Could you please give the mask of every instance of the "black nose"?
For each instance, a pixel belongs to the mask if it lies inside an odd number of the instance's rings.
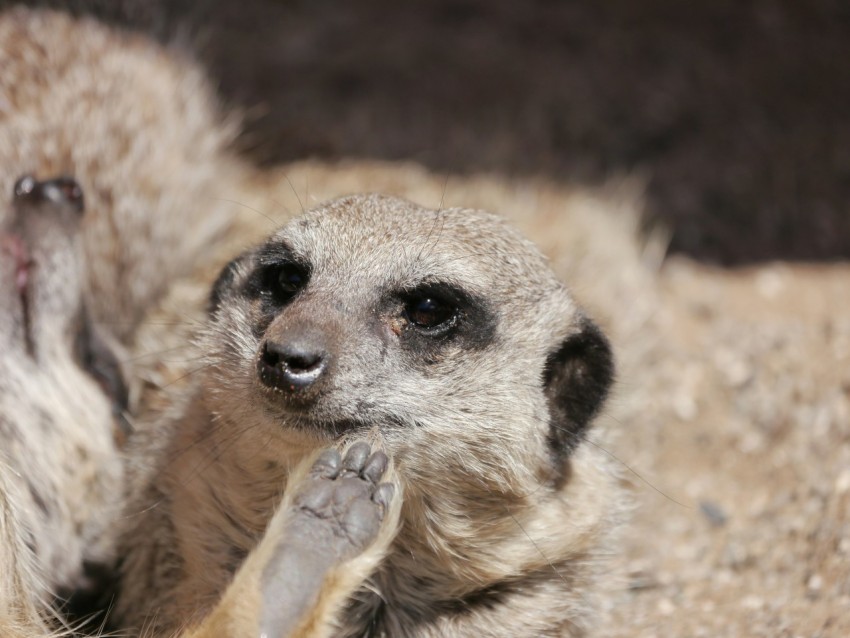
[[[325,375],[328,365],[329,356],[324,350],[304,344],[292,343],[281,344],[271,341],[267,341],[262,348],[258,362],[258,375],[261,382],[271,388],[293,392],[306,389],[314,385]]]
[[[61,177],[44,181],[38,181],[30,175],[25,175],[18,179],[14,186],[14,196],[16,200],[36,203],[51,202],[55,204],[68,205],[76,212],[83,213],[83,192],[77,181],[70,177]]]

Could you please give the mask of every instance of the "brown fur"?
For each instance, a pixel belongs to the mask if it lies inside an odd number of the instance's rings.
[[[79,233],[81,204],[78,186],[71,180],[36,181],[25,177],[16,187],[16,193],[0,228],[0,297],[3,309],[0,319],[0,435],[3,440],[0,462],[6,475],[2,486],[17,510],[9,514],[8,533],[19,530],[19,545],[31,552],[43,586],[30,594],[40,601],[61,589],[71,590],[86,584],[86,566],[110,560],[112,543],[106,527],[120,512],[123,468],[119,450],[122,411],[126,395],[121,381],[116,346],[90,321],[84,301],[82,264],[79,259]],[[14,595],[0,589],[0,598],[14,599]],[[19,565],[31,562],[21,555]],[[64,195],[64,187],[76,200]]]
[[[12,471],[0,462],[0,595],[0,633],[7,638],[31,638],[49,635],[48,620],[40,594],[44,589],[35,567],[31,562],[32,554],[24,543],[24,531],[17,517],[17,512],[21,511],[22,503],[16,496],[14,483],[6,478]]]
[[[307,214],[228,266],[213,294],[215,311],[199,347],[208,361],[201,385],[184,416],[162,424],[153,437],[166,442],[154,455],[150,483],[130,512],[132,523],[121,550],[126,555],[118,616],[131,626],[153,623],[159,633],[175,627],[187,617],[213,608],[242,556],[254,549],[283,541],[269,518],[282,494],[295,486],[289,472],[322,447],[376,427],[382,446],[394,457],[404,497],[399,530],[385,557],[363,556],[371,568],[351,575],[360,586],[339,616],[320,614],[321,631],[339,635],[582,635],[593,616],[593,593],[602,550],[619,508],[615,479],[601,451],[580,443],[585,420],[597,409],[605,389],[593,384],[608,362],[594,360],[594,351],[607,348],[533,247],[495,217],[469,210],[429,211],[402,200],[373,196],[345,198]],[[301,325],[330,336],[335,368],[319,398],[300,411],[264,392],[255,375],[257,353],[265,339],[282,338]],[[448,282],[480,300],[489,310],[469,309],[468,335],[432,356],[396,352],[406,321],[385,303],[388,296],[433,281]],[[281,242],[311,266],[316,285],[279,311],[265,317],[262,296],[250,297],[263,260],[282,258]],[[547,359],[562,346],[589,342],[591,346],[568,361],[565,383],[578,402],[593,402],[583,417],[558,417],[549,395]],[[574,427],[574,438],[553,440],[561,429]]]
[[[20,589],[30,589],[29,601],[42,606],[59,590],[71,590],[86,584],[85,564],[111,560],[112,525],[122,491],[123,458],[114,436],[122,407],[100,387],[94,365],[122,366],[139,321],[172,279],[204,261],[202,249],[228,226],[231,205],[216,198],[213,185],[225,175],[240,180],[242,166],[222,151],[234,129],[216,114],[215,101],[196,67],[148,41],[53,12],[17,8],[0,12],[0,268],[0,432],[3,442],[0,459],[5,475],[0,494],[7,512],[3,530],[16,557],[0,586],[0,610],[25,609]],[[14,180],[27,172],[41,180],[71,174],[82,184],[88,213],[71,226],[31,205],[11,201]],[[0,613],[0,635],[10,635],[22,612]],[[19,272],[28,273],[24,293],[16,289]]]

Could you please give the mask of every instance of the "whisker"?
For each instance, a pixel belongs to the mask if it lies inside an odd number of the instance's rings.
[[[275,198],[271,198],[271,201],[277,206],[285,211],[289,217],[293,216],[291,211],[290,208],[280,201]]]
[[[151,351],[126,358],[121,360],[121,363],[129,363],[152,357],[159,356],[171,352],[185,348],[190,347],[191,344],[186,343],[181,345],[172,347],[157,351]],[[174,362],[173,360],[168,362]]]
[[[263,217],[269,221],[273,226],[275,228],[279,227],[280,223],[278,222],[269,215],[263,212],[258,209],[239,201],[221,197],[215,197],[216,200],[229,203],[235,204],[242,207],[252,211]]]
[[[137,325],[152,326],[174,327],[190,325],[201,326],[204,324],[196,320],[193,320],[181,322],[177,321],[172,322],[168,321],[143,321],[138,324],[134,322],[116,322],[100,320],[91,322],[95,325],[104,326],[133,326]]]
[[[161,390],[169,387],[197,373],[207,369],[214,366],[216,364],[210,363],[204,365],[194,369],[180,376],[168,383],[160,387]]]
[[[288,175],[288,174],[284,173],[284,177],[289,185],[299,204],[302,214],[305,210],[303,203],[300,198],[293,184]]]
[[[432,225],[422,244],[419,252],[416,257],[415,262],[417,263],[421,261],[424,253],[428,248],[428,255],[437,245],[442,235],[445,225],[445,216],[439,211],[437,211],[434,216],[434,220]],[[432,237],[437,229],[439,224],[439,231],[434,239],[433,244],[431,241]]]
[[[693,507],[683,503],[672,497],[654,485],[626,463],[614,454],[600,445],[591,440],[590,438],[584,437],[584,440],[606,454],[614,460],[622,465],[625,469],[636,477],[642,482],[660,495],[672,502],[686,509],[694,509]]]
[[[447,187],[449,182],[450,175],[446,174],[439,204],[437,211],[438,213],[442,211],[444,207],[444,202],[447,191]]]

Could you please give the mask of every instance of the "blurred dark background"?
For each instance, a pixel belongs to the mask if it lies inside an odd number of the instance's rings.
[[[850,2],[838,0],[716,0],[694,4],[677,0],[412,0],[404,3],[387,0],[205,0],[201,1],[75,0],[48,4],[93,9],[103,18],[139,28],[166,40],[188,41],[216,80],[227,103],[246,107],[247,127],[239,143],[243,151],[264,164],[314,157],[329,159],[352,157],[416,160],[436,170],[458,172],[490,170],[511,174],[541,174],[574,183],[598,183],[616,173],[637,171],[649,179],[648,212],[672,231],[671,250],[725,265],[772,259],[831,260],[850,256]]]

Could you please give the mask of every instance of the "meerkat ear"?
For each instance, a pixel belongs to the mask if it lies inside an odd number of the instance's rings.
[[[566,458],[581,440],[585,431],[602,406],[613,380],[614,372],[613,356],[608,340],[594,323],[585,317],[581,317],[578,332],[569,336],[553,351],[548,355],[543,375],[544,389],[549,405],[550,417],[549,442],[557,458]]]
[[[208,300],[207,311],[210,316],[215,315],[220,306],[222,301],[232,288],[241,265],[249,256],[249,253],[243,253],[232,260],[222,269],[211,289]]]

